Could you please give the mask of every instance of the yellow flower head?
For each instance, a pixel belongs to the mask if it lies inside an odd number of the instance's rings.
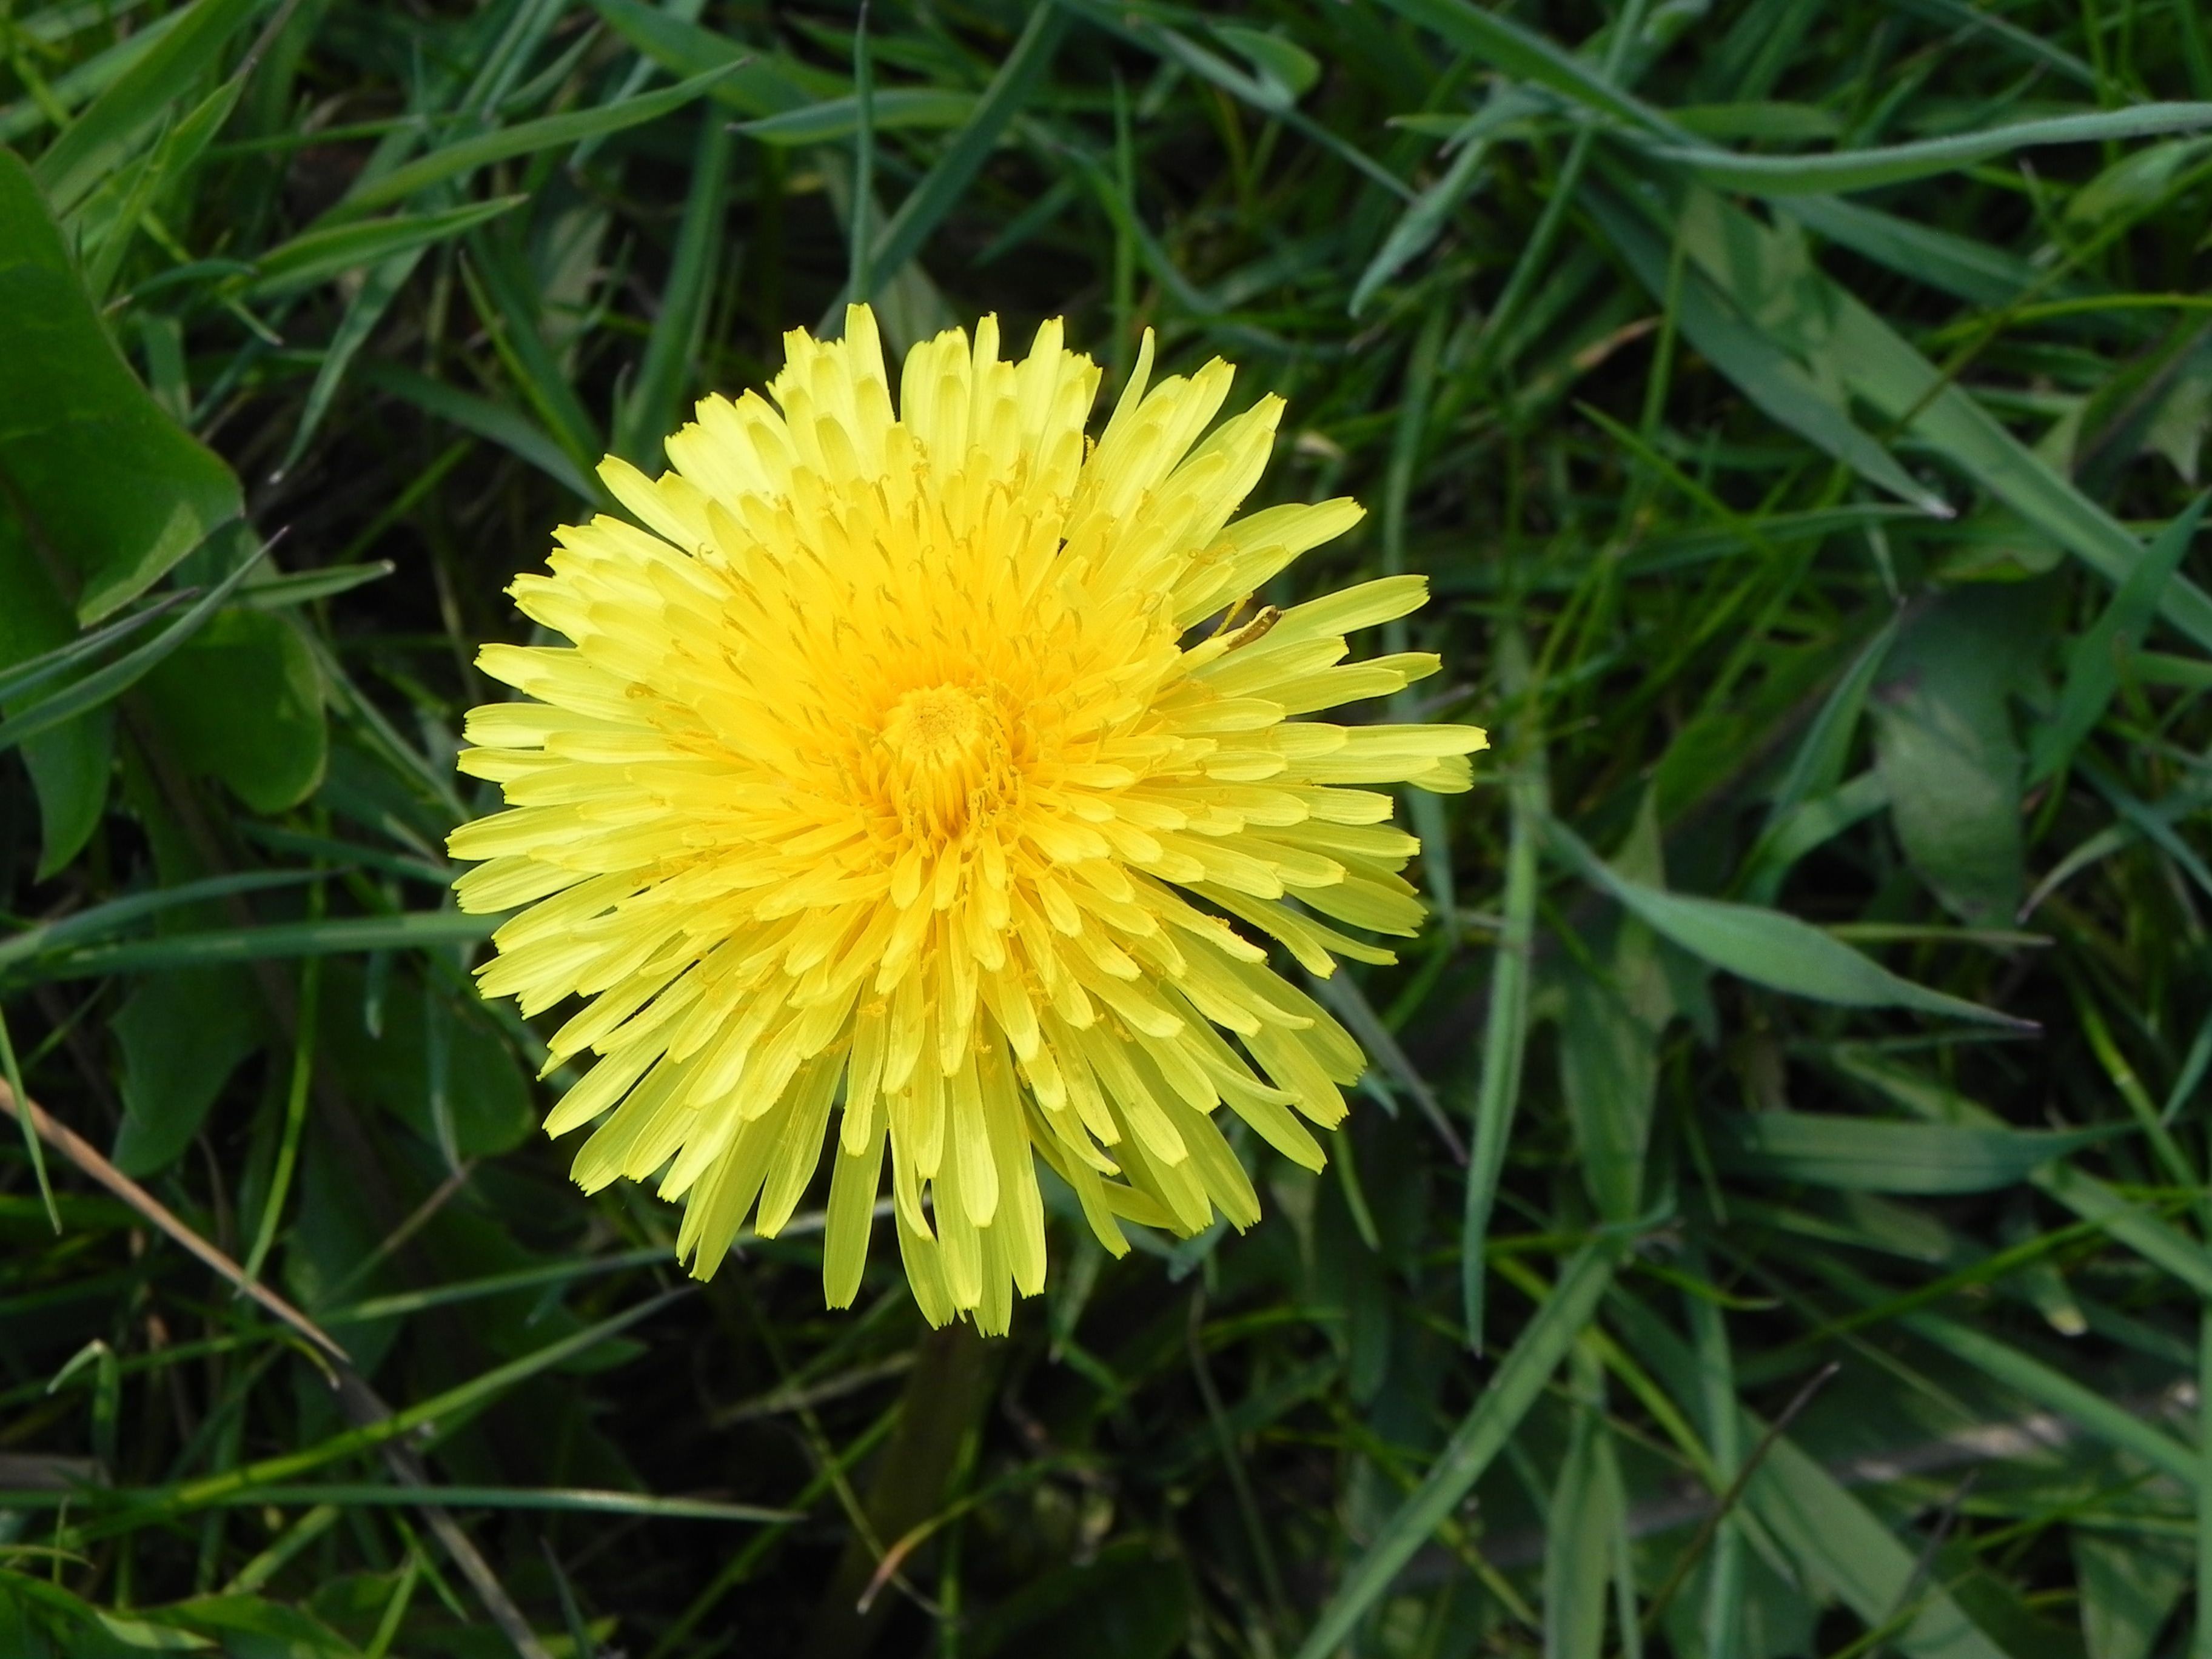
[[[599,1056],[547,1121],[556,1136],[605,1115],[573,1170],[586,1190],[660,1171],[661,1194],[686,1200],[678,1249],[707,1277],[746,1222],[774,1237],[811,1182],[836,1115],[823,1269],[831,1305],[857,1292],[888,1144],[896,1231],[915,1296],[934,1324],[965,1314],[997,1333],[1046,1274],[1040,1154],[1111,1251],[1127,1250],[1117,1217],[1190,1235],[1220,1212],[1242,1229],[1260,1215],[1255,1192],[1212,1115],[1222,1103],[1286,1157],[1318,1169],[1323,1153],[1299,1120],[1335,1126],[1363,1055],[1326,1012],[1269,969],[1261,934],[1321,975],[1337,956],[1392,960],[1322,921],[1409,935],[1423,909],[1397,872],[1416,848],[1372,783],[1463,790],[1484,733],[1468,726],[1334,725],[1289,717],[1395,691],[1439,665],[1424,653],[1344,665],[1346,632],[1407,615],[1425,599],[1421,577],[1389,577],[1283,611],[1249,608],[1263,582],[1361,516],[1349,499],[1231,517],[1263,470],[1282,404],[1272,396],[1202,437],[1232,379],[1224,362],[1147,389],[1152,341],[1095,447],[1085,433],[1100,374],[1048,322],[1021,362],[1001,362],[994,318],[916,346],[903,362],[896,412],[872,314],[855,306],[836,343],[793,331],[769,401],[709,398],[666,446],[672,468],[656,481],[611,458],[599,475],[645,530],[605,515],[560,531],[550,574],[516,579],[517,605],[574,647],[486,646],[478,664],[526,697],[471,712],[461,769],[501,784],[508,807],[453,834],[465,910],[528,907],[501,927],[481,987],[534,1014],[577,994],[590,1000],[550,1041],[554,1060]]]

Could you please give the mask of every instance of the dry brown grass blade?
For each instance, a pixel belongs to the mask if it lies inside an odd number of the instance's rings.
[[[27,1115],[36,1133],[52,1148],[250,1299],[301,1336],[333,1364],[350,1369],[351,1358],[346,1350],[305,1315],[269,1288],[247,1276],[239,1263],[198,1233],[72,1130],[27,1097],[19,1104],[9,1085],[0,1080],[0,1109],[12,1117]]]
[[[324,1360],[349,1421],[359,1427],[392,1417],[391,1408],[356,1370],[346,1350],[298,1309],[249,1276],[231,1257],[192,1229],[81,1137],[28,1097],[19,1102],[5,1081],[0,1081],[0,1109],[10,1116],[27,1115],[33,1129],[49,1146],[246,1297],[306,1340]],[[426,1500],[419,1512],[522,1659],[552,1659],[476,1546],[444,1507]],[[394,1440],[382,1448],[386,1465],[402,1484],[429,1492],[435,1491],[426,1468],[410,1447]]]

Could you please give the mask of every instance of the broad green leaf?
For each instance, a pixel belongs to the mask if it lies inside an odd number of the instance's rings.
[[[59,872],[88,843],[104,816],[113,763],[115,720],[112,705],[92,709],[24,743],[21,750],[39,799],[41,851],[35,874],[42,880]]]
[[[1950,137],[1887,147],[1816,155],[1758,155],[1676,145],[1653,144],[1649,153],[1688,171],[1716,188],[1763,196],[1855,192],[1963,169],[2017,149],[2046,144],[2094,143],[2168,133],[2212,125],[2212,103],[2148,103],[2124,109],[2021,122]]]
[[[176,426],[155,404],[120,356],[87,297],[30,173],[13,154],[0,150],[0,482],[40,542],[62,561],[77,591],[66,595],[83,623],[98,622],[140,593],[219,526],[239,516],[243,508],[238,483],[223,462]]]
[[[1872,698],[1876,763],[1896,832],[1913,866],[1947,908],[1970,925],[2001,926],[2013,920],[2023,890],[2025,848],[2020,807],[2022,760],[2007,702],[2041,655],[2050,608],[2042,590],[1978,586],[1940,595],[1910,623],[1889,655]]]
[[[240,607],[224,612],[147,677],[143,693],[145,718],[162,736],[173,757],[185,769],[219,779],[249,808],[264,814],[281,811],[307,798],[321,780],[329,752],[319,672],[295,624],[283,616]]]
[[[80,635],[70,611],[18,521],[0,504],[0,713],[19,713],[32,703],[40,688],[83,667],[166,606],[150,606],[136,617]],[[41,880],[61,871],[87,842],[104,814],[112,761],[113,723],[112,710],[96,708],[32,738],[22,749],[38,802],[41,848],[37,873]]]
[[[1904,1122],[1798,1111],[1719,1115],[1708,1122],[1716,1158],[1724,1165],[1761,1176],[1845,1190],[1929,1195],[1987,1192],[2018,1183],[2044,1164],[2110,1137],[2108,1129],[2048,1132]]]
[[[234,1068],[258,1046],[263,1033],[254,1013],[259,1001],[251,981],[237,970],[196,970],[148,975],[138,981],[110,1022],[122,1055],[120,1090],[125,1114],[111,1158],[125,1174],[142,1178],[164,1169],[186,1149]]]
[[[1297,1652],[1297,1659],[1332,1659],[1348,1635],[1389,1591],[1402,1568],[1453,1512],[1513,1434],[1575,1341],[1593,1319],[1616,1270],[1619,1246],[1610,1242],[1588,1244],[1565,1265],[1553,1288],[1491,1376],[1479,1400],[1431,1464],[1422,1482],[1387,1521],[1349,1571]]]
[[[1903,979],[1826,933],[1778,911],[1660,890],[1627,879],[1603,863],[1565,826],[1554,818],[1546,824],[1550,841],[1572,866],[1666,938],[1717,968],[1776,990],[1845,1006],[1895,1006],[2024,1030],[2035,1029],[2030,1023]]]
[[[511,1150],[529,1134],[536,1120],[529,1085],[510,1049],[480,1012],[453,1006],[442,994],[396,972],[384,992],[382,1030],[374,1036],[363,1027],[363,977],[349,963],[326,966],[320,1044],[357,1097],[383,1106],[432,1146],[451,1139],[450,1152],[464,1158],[495,1155]],[[435,1121],[435,1097],[446,1102],[446,1125]]]
[[[303,233],[255,259],[246,294],[261,299],[295,292],[398,254],[421,250],[448,240],[511,210],[528,198],[516,194],[439,212],[395,215],[387,218],[327,226]]]
[[[162,119],[169,103],[190,90],[231,40],[269,0],[193,0],[180,21],[99,95],[41,155],[31,172],[54,214],[66,214]],[[4,220],[0,220],[0,247],[9,240]]]
[[[2024,582],[2056,569],[2065,560],[2066,550],[2004,506],[1991,503],[1950,525],[1941,543],[1942,553],[1928,574],[1936,586]]]

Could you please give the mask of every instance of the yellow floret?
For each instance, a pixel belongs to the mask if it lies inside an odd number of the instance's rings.
[[[1404,935],[1423,912],[1399,871],[1417,848],[1366,784],[1462,789],[1485,734],[1470,726],[1328,725],[1287,717],[1395,692],[1438,665],[1425,653],[1346,663],[1346,633],[1407,615],[1426,597],[1419,576],[1375,580],[1278,612],[1249,605],[1265,580],[1359,518],[1348,500],[1233,516],[1263,469],[1282,405],[1271,397],[1208,431],[1231,387],[1226,363],[1149,386],[1152,340],[1095,447],[1085,437],[1099,372],[1048,323],[1019,362],[1000,361],[995,319],[915,347],[892,389],[872,313],[856,306],[834,343],[794,331],[769,397],[708,398],[666,447],[672,469],[656,480],[610,458],[600,477],[643,530],[608,517],[562,531],[550,574],[517,578],[517,605],[572,647],[485,647],[479,665],[527,698],[471,712],[461,769],[501,784],[508,808],[453,832],[465,909],[514,908],[480,983],[534,1013],[578,994],[592,999],[551,1040],[554,1059],[592,1058],[546,1126],[557,1135],[597,1122],[574,1168],[586,1187],[653,1176],[685,1206],[678,1250],[708,1277],[747,1221],[767,1237],[786,1226],[830,1149],[824,1292],[839,1307],[857,1293],[887,1155],[896,1238],[923,1313],[1001,1331],[1046,1272],[1040,1157],[1117,1255],[1125,1221],[1183,1232],[1257,1219],[1258,1196],[1214,1117],[1224,1105],[1284,1155],[1318,1168],[1322,1148],[1297,1118],[1333,1127],[1364,1059],[1334,1019],[1270,969],[1255,934],[1325,975],[1338,958],[1392,959],[1324,921]]]

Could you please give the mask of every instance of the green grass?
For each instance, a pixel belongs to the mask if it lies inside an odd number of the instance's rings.
[[[1462,0],[876,4],[859,58],[851,8],[572,0],[15,0],[0,22],[0,1075],[98,1151],[0,1142],[0,1655],[851,1655],[1587,1659],[2150,1659],[2208,1650],[2208,1229],[2212,614],[2194,501],[2211,400],[2212,27],[2187,0],[1679,0],[1479,9]],[[1056,314],[1119,386],[1148,326],[1169,368],[1224,356],[1291,410],[1258,505],[1354,492],[1372,512],[1271,596],[1425,570],[1438,598],[1374,646],[1444,654],[1410,708],[1492,729],[1473,795],[1408,803],[1438,921],[1395,969],[1352,969],[1326,989],[1377,1062],[1319,1178],[1249,1146],[1267,1219],[1109,1260],[1060,1216],[1051,1283],[1002,1342],[925,1330],[884,1240],[854,1312],[823,1314],[814,1234],[750,1243],[705,1288],[681,1289],[670,1209],[629,1186],[584,1198],[538,1134],[540,1035],[470,989],[487,928],[451,910],[443,836],[484,803],[451,766],[478,641],[524,636],[501,588],[600,500],[590,469],[610,449],[651,469],[690,397],[756,385],[857,283],[900,343],[994,309],[1013,340]],[[178,1237],[208,1242],[267,1287],[245,1297]]]

